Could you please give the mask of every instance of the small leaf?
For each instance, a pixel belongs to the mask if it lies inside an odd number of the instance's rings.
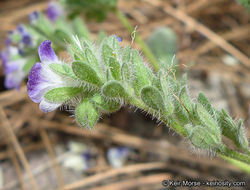
[[[217,148],[221,146],[221,138],[220,134],[214,134],[209,131],[208,128],[206,128],[202,126],[193,126],[189,124],[188,124],[184,126],[187,132],[188,136],[188,137],[193,145],[198,148],[205,149],[213,149]]]
[[[89,64],[90,65],[91,65],[97,70],[99,70],[100,69],[98,63],[98,62],[95,56],[92,51],[88,48],[86,48],[85,53],[87,60]]]
[[[116,81],[108,81],[110,82],[106,82],[103,86],[101,90],[102,91],[102,95],[108,98],[114,99],[117,98],[124,98],[124,99],[128,98],[128,93],[127,95],[126,91],[120,82]]]
[[[49,65],[50,68],[57,73],[61,75],[67,76],[72,78],[73,79],[77,79],[77,78],[72,70],[72,68],[70,66],[66,64],[61,64],[53,63]]]
[[[220,134],[220,129],[218,125],[217,124],[216,120],[213,119],[212,115],[210,115],[210,113],[199,103],[197,103],[196,106],[196,114],[197,114],[200,121],[201,121],[202,125],[207,126],[207,129],[211,131],[214,134]]]
[[[96,124],[98,120],[100,115],[99,114],[97,110],[95,109],[94,105],[90,102],[85,100],[80,104],[77,107],[75,111],[75,116],[77,121],[81,126],[86,127],[93,128],[95,124]]]
[[[118,61],[114,58],[111,57],[109,60],[109,64],[110,70],[112,75],[115,80],[121,80],[121,76],[120,65]]]
[[[218,122],[222,130],[222,134],[232,140],[237,147],[246,150],[248,150],[248,141],[246,135],[244,131],[244,126],[242,120],[239,120],[238,125],[236,125],[236,123],[234,121],[224,109],[223,108],[221,112],[218,111],[216,112],[218,117]]]
[[[121,68],[121,73],[123,81],[129,84],[133,79],[131,64],[127,63],[123,63],[122,67]]]
[[[95,86],[101,87],[103,83],[99,77],[94,69],[90,66],[84,63],[79,61],[76,61],[72,63],[72,67],[73,71],[77,77],[81,80],[90,84],[97,85]]]
[[[107,101],[102,97],[100,95],[96,95],[96,96],[92,98],[93,106],[94,104],[96,108],[101,112],[105,113],[109,113],[114,112],[120,109],[121,105],[121,103],[116,101],[112,101],[112,100]]]
[[[193,112],[193,103],[190,98],[189,94],[188,94],[186,85],[184,86],[183,86],[179,94],[180,99],[183,105],[184,107],[185,105],[185,110],[186,108],[191,115]]]
[[[208,112],[213,113],[214,111],[214,109],[213,109],[211,104],[207,98],[203,93],[199,93],[198,97],[198,101],[201,105],[202,103],[202,105]]]
[[[160,75],[159,73],[160,81],[160,85],[163,92],[163,95],[166,108],[168,116],[172,115],[174,110],[174,106],[171,99],[171,94],[170,89],[167,83],[165,76],[164,76],[162,72]]]
[[[55,103],[59,103],[67,101],[74,97],[82,91],[82,88],[72,87],[58,87],[60,88],[55,88],[49,91],[45,94],[45,98],[50,101]]]
[[[145,86],[141,91],[141,98],[144,103],[148,106],[156,110],[165,111],[164,102],[164,101],[159,91],[159,90],[154,87],[150,86]]]
[[[114,56],[113,55],[113,51],[108,45],[104,44],[102,47],[102,56],[105,64],[108,65],[109,65],[109,61],[110,57]]]
[[[148,74],[148,70],[146,66],[144,64],[139,54],[136,50],[132,50],[132,65],[134,69],[133,69],[135,77],[134,75],[134,79],[133,84],[137,96],[140,96],[140,92],[143,87],[151,84],[150,83],[150,82]]]
[[[123,65],[125,63],[129,63],[131,60],[131,50],[129,46],[127,47],[123,50],[122,59]]]

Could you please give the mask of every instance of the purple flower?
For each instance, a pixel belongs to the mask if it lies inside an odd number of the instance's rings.
[[[63,10],[59,3],[55,2],[50,2],[48,5],[48,7],[46,11],[46,12],[47,17],[52,21],[50,22],[55,22],[59,17],[63,15]]]
[[[32,24],[36,23],[39,17],[39,13],[36,11],[35,11],[29,15],[29,19],[31,24]]]
[[[27,30],[26,28],[25,28],[21,25],[20,24],[17,28],[17,30],[21,36],[22,40],[21,41],[24,45],[31,46],[32,46],[32,39],[30,34]]]
[[[117,36],[116,37],[118,41],[118,42],[122,42],[123,39],[121,38],[123,37]]]
[[[15,88],[19,89],[20,87],[20,85],[25,76],[25,74],[23,70],[22,69],[24,65],[26,62],[26,60],[22,58],[20,58],[15,60],[11,58],[14,56],[18,56],[18,49],[14,47],[10,46],[8,46],[5,50],[1,52],[1,57],[5,74],[5,81],[4,83],[6,88],[11,89],[11,88]]]
[[[64,102],[59,103],[51,102],[45,99],[45,95],[49,90],[60,87],[71,86],[78,86],[80,82],[73,81],[72,79],[63,77],[52,70],[49,65],[52,63],[60,64],[64,64],[60,61],[59,61],[54,51],[51,46],[51,41],[45,40],[47,41],[42,42],[40,46],[38,51],[40,59],[41,62],[36,63],[32,68],[30,72],[28,77],[27,90],[28,95],[31,99],[33,101],[36,103],[40,103],[40,109],[44,112],[50,112],[56,109],[64,103]]]

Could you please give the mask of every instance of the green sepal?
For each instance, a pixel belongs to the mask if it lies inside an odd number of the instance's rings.
[[[125,83],[130,84],[130,83],[133,79],[132,68],[131,69],[131,64],[125,62],[125,63],[122,64],[121,71],[122,79]]]
[[[111,101],[113,100],[106,101],[102,96],[98,95],[97,95],[90,100],[94,103],[93,104],[96,108],[97,109],[101,112],[104,113],[109,113],[114,112],[119,110],[121,106],[121,103],[116,101]]]
[[[202,126],[207,126],[207,130],[211,131],[211,133],[216,134],[218,136],[220,136],[221,132],[219,127],[216,121],[208,111],[199,103],[197,103],[195,107],[195,114],[201,123]]]
[[[154,110],[165,112],[166,108],[165,110],[164,102],[163,98],[158,89],[152,86],[147,86],[143,88],[142,87],[141,94],[141,98],[144,103],[151,108],[156,109]]]
[[[100,116],[99,112],[98,111],[92,103],[86,100],[84,100],[76,107],[75,114],[76,120],[82,127],[86,127],[93,128],[97,122]]]
[[[132,56],[132,65],[134,69],[133,68],[134,76],[133,85],[137,96],[140,96],[141,89],[145,86],[150,85],[150,82],[148,74],[148,70],[146,66],[143,62],[142,59],[139,54],[138,51],[134,50],[131,50]]]
[[[114,81],[109,81],[104,84],[101,90],[103,96],[110,99],[114,99],[115,100],[116,98],[121,99],[119,98],[126,99],[129,97],[129,96],[124,88],[120,82],[116,81],[112,80]]]
[[[109,65],[109,59],[114,56],[112,48],[110,47],[106,44],[105,43],[102,47],[102,54],[103,60],[106,65]]]
[[[242,120],[239,120],[238,124],[237,126],[235,122],[223,108],[221,112],[218,111],[216,112],[218,117],[218,122],[222,130],[222,134],[232,140],[237,147],[246,150],[248,150],[248,140],[245,133],[244,128],[244,126]]]
[[[86,82],[90,84],[92,84],[98,87],[101,87],[103,83],[99,77],[94,69],[90,66],[84,63],[79,61],[76,61],[72,63],[72,69],[75,74],[78,78],[84,82]]]
[[[115,80],[121,80],[121,73],[120,66],[119,62],[114,58],[112,56],[109,60],[109,67],[112,75]]]
[[[73,79],[77,79],[77,78],[72,69],[69,65],[65,64],[61,64],[53,63],[48,66],[55,72],[61,75],[66,76],[67,76]]]
[[[123,49],[122,58],[123,65],[125,63],[129,63],[131,60],[131,50],[129,46],[127,46],[127,47]]]
[[[205,127],[197,125],[198,126],[193,126],[190,124],[188,124],[184,126],[188,135],[188,137],[191,142],[196,148],[205,149],[215,149],[219,148],[222,145],[221,140],[220,134],[217,134],[211,133],[209,129]]]
[[[166,114],[167,112],[168,116],[172,115],[174,111],[174,105],[173,105],[171,97],[172,97],[170,89],[168,83],[167,85],[167,81],[163,73],[159,73],[159,79],[160,83],[158,88],[162,90],[163,94],[163,97],[166,109]]]
[[[86,61],[87,59],[88,65],[90,65],[94,68],[95,68],[96,71],[99,71],[100,70],[98,62],[95,56],[92,51],[88,48],[86,48],[85,51]]]
[[[198,98],[199,99],[197,99],[200,104],[202,104],[202,105],[210,114],[214,114],[214,110],[215,111],[211,104],[207,98],[203,93],[199,93]]]
[[[186,108],[187,110],[191,115],[193,112],[193,103],[191,99],[189,94],[188,94],[186,85],[182,87],[179,94],[180,101],[182,102],[183,106],[185,106],[185,110]]]
[[[60,88],[55,88],[51,90],[50,90],[46,93],[44,97],[49,101],[56,103],[59,103],[67,101],[79,94],[82,90],[82,88],[74,87],[58,87]]]

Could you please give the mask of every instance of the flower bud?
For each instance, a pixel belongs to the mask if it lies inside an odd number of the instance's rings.
[[[83,100],[76,108],[75,112],[75,116],[77,121],[81,126],[86,127],[93,128],[94,126],[97,122],[100,116],[98,112],[92,103],[86,100]]]
[[[193,126],[190,124],[184,125],[188,135],[188,137],[191,142],[196,148],[205,149],[213,149],[217,148],[221,146],[221,139],[220,134],[211,133],[211,131],[207,128],[203,126],[197,125],[198,126]]]

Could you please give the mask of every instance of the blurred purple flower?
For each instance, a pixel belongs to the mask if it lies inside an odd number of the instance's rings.
[[[115,168],[117,168],[122,167],[126,159],[127,159],[130,152],[130,149],[126,147],[114,147],[116,148],[112,148],[108,149],[107,154],[107,158],[110,164]]]
[[[22,69],[24,65],[26,62],[26,60],[22,58],[15,60],[12,59],[13,56],[17,56],[18,54],[18,49],[14,47],[10,46],[8,46],[5,50],[1,52],[1,57],[5,74],[5,81],[4,83],[6,88],[10,89],[13,88],[19,89],[22,81],[25,76],[25,74],[23,70]]]
[[[116,37],[118,41],[118,42],[122,42],[123,39],[121,38],[123,37],[117,36]]]
[[[36,23],[39,17],[39,13],[36,11],[35,11],[29,15],[29,19],[31,24],[32,24]]]
[[[52,21],[50,22],[55,22],[59,17],[63,15],[63,10],[60,4],[56,2],[53,1],[49,3],[46,12],[47,17]]]

